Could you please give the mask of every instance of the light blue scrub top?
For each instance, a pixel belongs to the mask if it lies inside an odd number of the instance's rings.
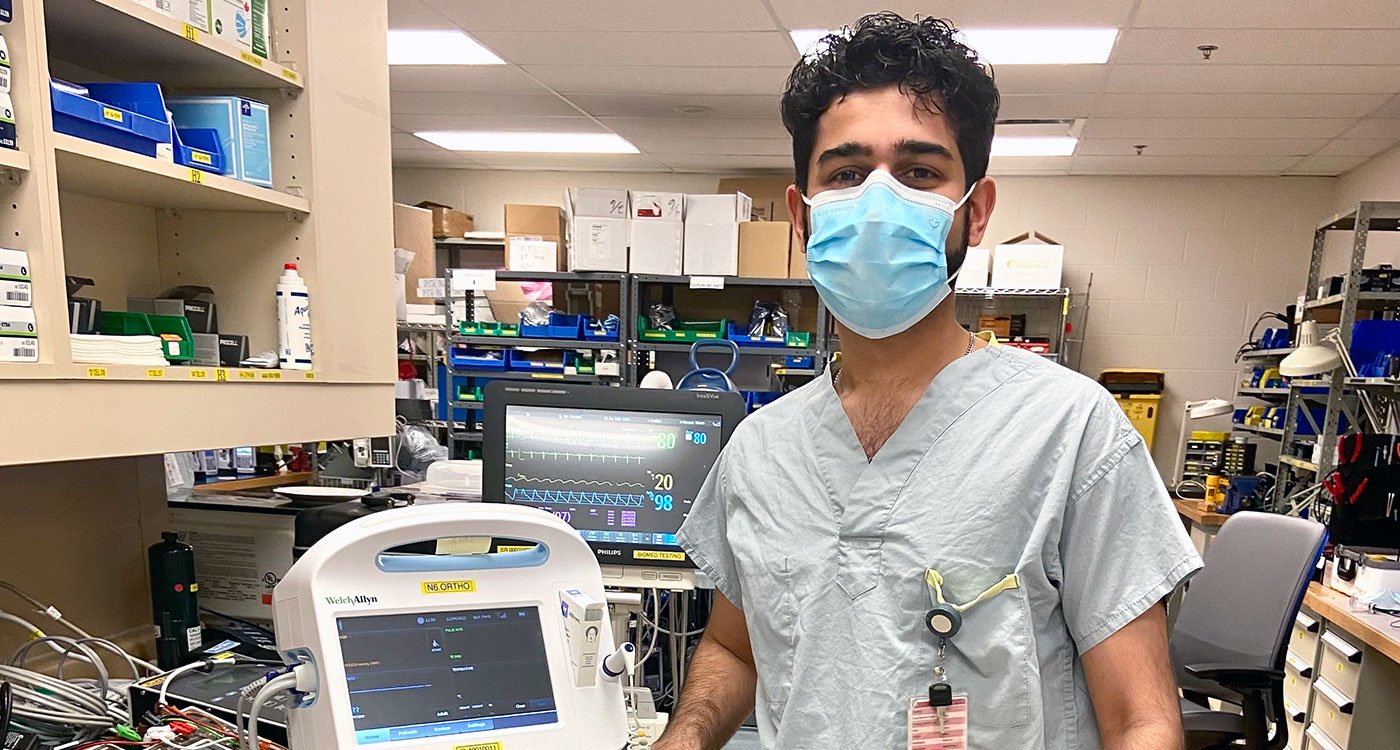
[[[953,688],[969,695],[970,749],[1099,748],[1099,736],[1078,657],[1164,598],[1201,566],[1143,443],[1110,395],[1089,379],[1035,355],[1008,347],[987,347],[950,363],[935,379],[891,438],[869,463],[828,377],[820,377],[741,422],[689,513],[680,542],[726,597],[745,612],[758,674],[756,713],[764,749],[906,749],[907,700],[927,694],[936,660],[935,639],[922,623],[931,603],[923,571],[940,570],[948,602],[966,603],[1013,571],[1020,575],[1020,588],[997,595],[966,612],[962,631],[948,643],[946,667]]]

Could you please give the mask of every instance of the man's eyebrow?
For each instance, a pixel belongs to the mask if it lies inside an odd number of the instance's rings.
[[[947,147],[937,143],[921,140],[907,139],[896,143],[896,153],[903,155],[930,155],[941,156],[951,159],[952,154]]]
[[[817,160],[819,164],[834,159],[861,156],[869,157],[873,155],[873,149],[868,145],[851,141],[823,151]]]

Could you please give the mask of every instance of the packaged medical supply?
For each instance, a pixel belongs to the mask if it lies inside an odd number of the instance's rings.
[[[223,154],[223,174],[245,182],[269,188],[273,187],[271,156],[270,115],[268,104],[236,96],[210,96],[206,97],[170,97],[165,101],[173,122],[178,128],[206,128],[218,131]]]

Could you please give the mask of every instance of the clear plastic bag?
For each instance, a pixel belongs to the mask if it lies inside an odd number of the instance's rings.
[[[672,330],[672,324],[676,319],[675,311],[673,307],[663,304],[652,304],[648,309],[648,318],[651,328],[655,330]]]
[[[400,472],[420,481],[425,475],[428,465],[436,461],[448,460],[449,454],[448,449],[437,441],[433,435],[427,428],[416,425],[406,425],[400,428],[400,436],[397,467]]]

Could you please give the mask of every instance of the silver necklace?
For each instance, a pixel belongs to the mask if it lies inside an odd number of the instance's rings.
[[[972,353],[974,349],[976,340],[976,336],[969,332],[969,339],[966,351],[962,356],[966,356]],[[837,370],[835,373],[832,381],[833,389],[838,387],[843,368]]]

